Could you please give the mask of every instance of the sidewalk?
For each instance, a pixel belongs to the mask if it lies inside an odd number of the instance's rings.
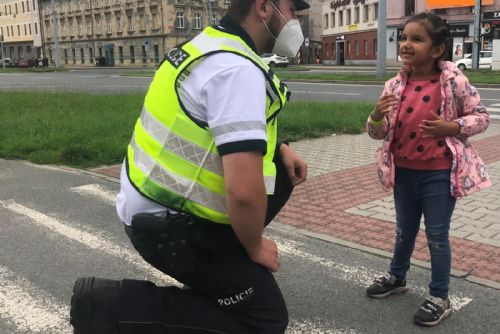
[[[288,203],[275,220],[279,223],[304,234],[384,256],[390,257],[393,251],[395,230],[395,215],[392,194],[382,190],[377,179],[373,162],[373,155],[380,142],[370,139],[366,133],[358,135],[341,135],[297,142],[290,145],[307,161],[309,168],[309,179],[305,184],[297,187]],[[490,124],[488,131],[474,138],[474,145],[488,166],[488,172],[494,183],[493,187],[464,198],[458,201],[452,220],[451,234],[453,275],[475,282],[500,289],[500,124]],[[413,256],[413,263],[428,268],[430,259],[424,232],[420,232]],[[95,172],[119,178],[119,166],[95,169]],[[382,272],[388,268],[379,268]]]

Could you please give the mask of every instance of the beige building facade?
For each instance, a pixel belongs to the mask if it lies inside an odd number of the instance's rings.
[[[225,12],[231,0],[62,0],[55,0],[55,6],[58,41],[62,65],[75,66],[94,66],[98,64],[110,66],[144,66],[153,67],[160,63],[168,49],[193,37],[209,24],[217,24]],[[52,64],[55,60],[55,45],[53,35],[51,0],[41,0],[40,5],[40,17],[42,25],[42,35],[45,53]]]
[[[29,59],[27,60],[35,59],[41,56],[42,48],[42,43],[39,18],[38,4],[38,0],[29,0],[25,1],[15,0],[0,0],[0,35],[3,40],[4,44],[5,57],[14,60]]]

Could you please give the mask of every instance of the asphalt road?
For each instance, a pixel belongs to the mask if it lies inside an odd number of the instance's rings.
[[[118,279],[125,278],[148,279],[159,284],[176,284],[170,278],[150,268],[131,248],[115,212],[114,201],[118,187],[117,182],[79,171],[32,165],[21,161],[0,160],[0,333],[19,334],[69,334],[68,315],[72,284],[77,277],[91,275]],[[364,289],[374,277],[379,275],[388,267],[388,259],[379,257],[306,235],[281,225],[271,225],[267,234],[278,242],[283,267],[276,276],[285,296],[290,311],[290,327],[287,334],[320,334],[422,333],[424,329],[414,326],[411,319],[426,294],[430,271],[413,266],[408,277],[411,292],[385,300],[372,300],[366,297]],[[451,299],[456,311],[451,318],[436,328],[425,329],[426,333],[469,333],[498,334],[500,330],[500,291],[471,283],[454,277],[451,284]]]

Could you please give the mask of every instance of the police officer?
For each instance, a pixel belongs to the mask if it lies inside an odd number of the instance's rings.
[[[148,281],[132,280],[119,281],[90,277],[79,278],[75,283],[71,303],[71,322],[77,334],[136,333],[284,333],[288,323],[288,315],[284,299],[272,273],[279,270],[280,262],[275,242],[263,236],[263,229],[274,217],[289,198],[294,186],[305,181],[308,167],[288,145],[277,141],[278,115],[290,94],[287,87],[259,57],[258,53],[269,52],[294,57],[303,42],[302,31],[295,12],[310,7],[302,0],[232,0],[226,16],[222,18],[219,25],[207,28],[192,40],[171,49],[157,72],[146,96],[141,115],[137,121],[122,169],[121,188],[117,201],[117,210],[134,247],[150,264],[184,284],[187,288],[157,286]]]

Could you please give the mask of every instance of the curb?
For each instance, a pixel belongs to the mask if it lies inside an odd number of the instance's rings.
[[[310,80],[306,79],[291,79],[289,80],[283,79],[284,82],[310,83],[319,83],[334,84],[338,84],[343,83],[341,84],[360,85],[384,85],[386,81],[354,81],[332,80],[326,80],[314,79]],[[500,89],[500,84],[480,84],[482,83],[476,84],[472,83],[474,87],[479,88],[493,88]]]
[[[308,237],[347,247],[365,252],[384,258],[392,259],[392,253],[369,247],[363,245],[359,245],[351,242],[336,238],[331,236],[309,231],[280,223],[276,221],[273,221],[273,227],[280,229],[287,232],[294,233]],[[464,279],[472,283],[500,290],[500,283],[471,275],[471,272],[465,272],[451,268],[451,276],[460,279]],[[431,270],[430,263],[423,261],[411,258],[411,264],[418,267]]]

